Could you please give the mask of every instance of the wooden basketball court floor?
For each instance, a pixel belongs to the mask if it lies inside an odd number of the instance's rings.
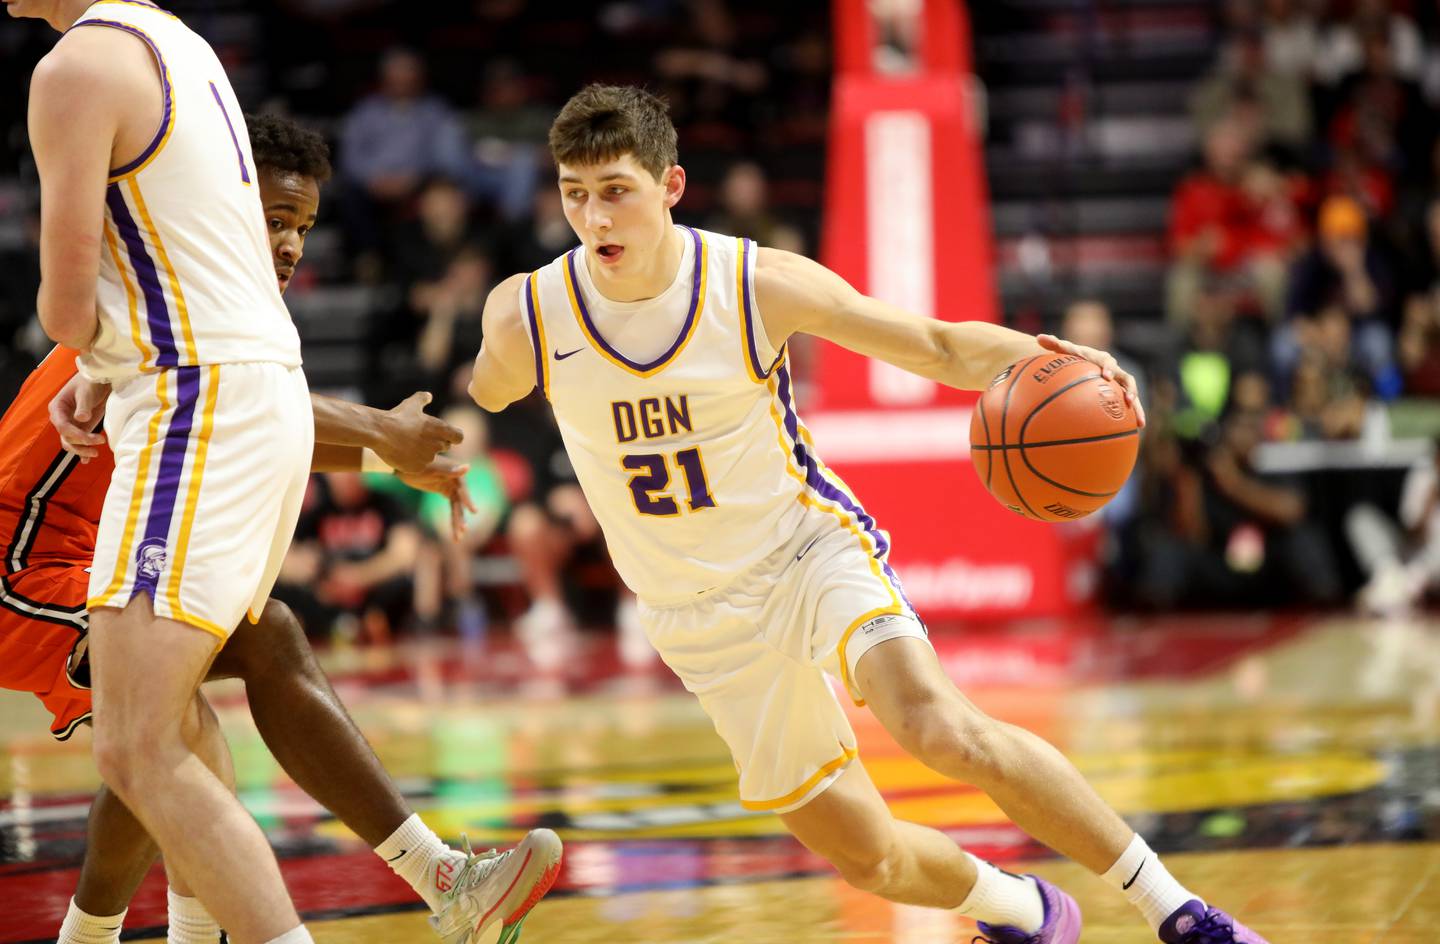
[[[1073,757],[1106,797],[1166,855],[1173,873],[1280,944],[1440,942],[1440,622],[1432,618],[1378,623],[1341,616],[1308,618],[1244,615],[937,633],[937,646],[954,678],[988,711],[1041,732]],[[975,927],[950,912],[895,906],[850,889],[778,829],[777,820],[739,808],[729,756],[692,699],[661,671],[639,678],[616,673],[609,644],[596,638],[566,679],[535,680],[518,654],[502,645],[468,656],[447,643],[327,656],[338,689],[414,807],[445,837],[506,844],[532,825],[554,825],[567,841],[567,860],[557,889],[527,921],[524,940],[533,943],[689,942],[927,944],[970,941]],[[273,839],[298,906],[321,943],[435,941],[413,896],[367,848],[287,782],[259,742],[236,688],[213,691],[235,755],[243,799]],[[89,795],[97,784],[86,732],[61,745],[50,740],[39,703],[0,692],[0,942],[52,941],[75,883]],[[1153,940],[1137,916],[1096,878],[1053,857],[1013,829],[983,795],[931,774],[901,754],[861,709],[853,712],[866,764],[900,816],[944,828],[978,854],[1064,883],[1085,908],[1085,942],[1131,944]],[[164,939],[164,883],[157,871],[129,910],[127,937]]]

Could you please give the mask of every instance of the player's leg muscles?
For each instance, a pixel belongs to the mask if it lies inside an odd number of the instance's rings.
[[[980,788],[1026,833],[1097,873],[1104,873],[1126,849],[1135,834],[1099,796],[1067,758],[1045,740],[1024,729],[989,717],[959,691],[943,670],[933,649],[923,640],[906,637],[881,642],[859,658],[855,679],[874,715],[903,748],[931,769]]]
[[[831,786],[800,809],[779,815],[789,831],[813,852],[831,862],[850,885],[896,902],[950,909],[961,905],[976,881],[976,866],[951,839],[934,829],[895,819],[861,764],[853,763]]]
[[[122,610],[101,608],[92,613],[90,634],[94,701],[95,757],[102,776],[160,845],[170,863],[191,882],[194,891],[237,944],[270,941],[300,924],[285,890],[274,856],[257,824],[186,742],[186,716],[216,648],[216,638],[194,627],[154,617],[148,596],[139,594]]]
[[[317,662],[297,619],[285,604],[268,600],[257,624],[242,623],[218,655],[210,676],[243,678],[256,729],[282,768],[302,789],[374,847],[389,837],[411,812],[371,748],[342,705]]]
[[[87,843],[75,897],[76,905],[89,915],[115,915],[126,909],[154,861],[159,857],[159,849],[144,828],[113,791],[102,784],[91,807],[87,827]]]

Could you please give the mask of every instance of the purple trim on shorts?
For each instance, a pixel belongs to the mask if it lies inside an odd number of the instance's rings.
[[[128,254],[145,298],[146,317],[151,343],[157,350],[155,365],[159,367],[173,367],[178,365],[179,359],[169,312],[155,265],[149,254],[143,238],[126,204],[117,182],[107,186],[106,202],[119,233],[126,246]]]
[[[883,571],[894,589],[909,610],[915,612],[904,592],[903,587],[887,560],[890,548],[887,537],[874,520],[857,502],[827,479],[821,471],[815,457],[811,455],[799,433],[798,415],[791,400],[791,383],[787,366],[782,364],[776,369],[777,391],[784,413],[784,427],[794,443],[794,457],[805,473],[807,487],[823,498],[838,505],[850,514],[875,543],[874,557],[880,562]]]
[[[84,26],[93,25],[117,29],[130,33],[145,42],[156,58],[162,83],[163,109],[161,124],[151,141],[138,157],[118,168],[111,169],[108,173],[110,177],[120,177],[133,171],[144,163],[159,147],[171,125],[173,114],[173,93],[164,58],[159,49],[148,35],[133,25],[106,19],[88,19],[78,22],[73,26]],[[157,6],[141,3],[136,5],[149,6],[158,10]]]
[[[175,549],[168,547],[169,533],[182,483],[186,457],[190,447],[195,412],[200,396],[200,367],[180,367],[176,369],[177,387],[176,405],[164,437],[158,473],[151,489],[151,503],[144,536],[138,546],[137,555],[158,542],[167,558]],[[131,598],[143,590],[154,599],[162,563],[157,569],[138,567]]]
[[[681,226],[693,238],[695,249],[692,282],[692,294],[687,315],[678,335],[668,350],[651,362],[643,364],[631,360],[616,350],[604,339],[590,316],[576,271],[575,260],[578,254],[578,248],[567,254],[566,261],[570,271],[570,278],[579,312],[589,334],[607,354],[634,370],[643,372],[654,370],[664,365],[675,356],[690,334],[700,303],[703,246],[698,232],[687,226]]]

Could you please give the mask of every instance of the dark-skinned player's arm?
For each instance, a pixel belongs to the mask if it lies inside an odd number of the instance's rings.
[[[476,358],[468,392],[480,407],[490,412],[499,412],[510,404],[527,396],[536,385],[535,358],[524,317],[520,309],[520,291],[527,277],[524,273],[509,277],[494,288],[487,299],[482,318],[482,346]],[[540,352],[540,356],[547,357],[549,352]]]
[[[145,75],[131,75],[133,70],[114,67],[114,40],[109,30],[78,30],[64,36],[37,65],[32,76],[27,123],[41,190],[40,285],[36,303],[41,327],[52,340],[79,351],[89,350],[99,329],[96,294],[103,238],[104,201],[115,138],[134,101],[146,101],[153,92]]]
[[[1120,384],[1141,425],[1145,422],[1135,379],[1121,369],[1111,354],[1046,335],[1032,336],[990,323],[975,321],[951,322],[923,317],[862,294],[837,275],[809,258],[781,250],[760,248],[756,271],[756,296],[762,323],[770,341],[777,349],[793,334],[802,333],[820,337],[866,356],[875,358],[945,385],[966,390],[983,390],[1000,370],[1025,357],[1051,352],[1077,355],[1098,365],[1105,377]]]
[[[429,392],[416,392],[393,409],[384,411],[334,398],[311,394],[316,444],[354,447],[356,457],[366,447],[394,470],[414,474],[422,472],[438,454],[463,439],[462,431],[440,419],[425,413],[423,408],[433,400]],[[314,471],[335,471],[316,467]]]

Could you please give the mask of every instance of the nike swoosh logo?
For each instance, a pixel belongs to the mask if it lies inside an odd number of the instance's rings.
[[[561,361],[565,359],[581,352],[584,348],[582,347],[562,354],[556,348],[554,352],[554,357],[556,361]]]
[[[1122,885],[1122,890],[1128,890],[1134,883],[1143,869],[1145,862],[1143,859],[1140,865],[1130,879]]]
[[[820,538],[820,536],[817,536],[802,549],[796,556],[796,561],[800,560],[810,551]]]
[[[409,850],[405,849],[399,853],[395,856],[390,858],[385,859],[386,863],[395,861],[407,854]]]

